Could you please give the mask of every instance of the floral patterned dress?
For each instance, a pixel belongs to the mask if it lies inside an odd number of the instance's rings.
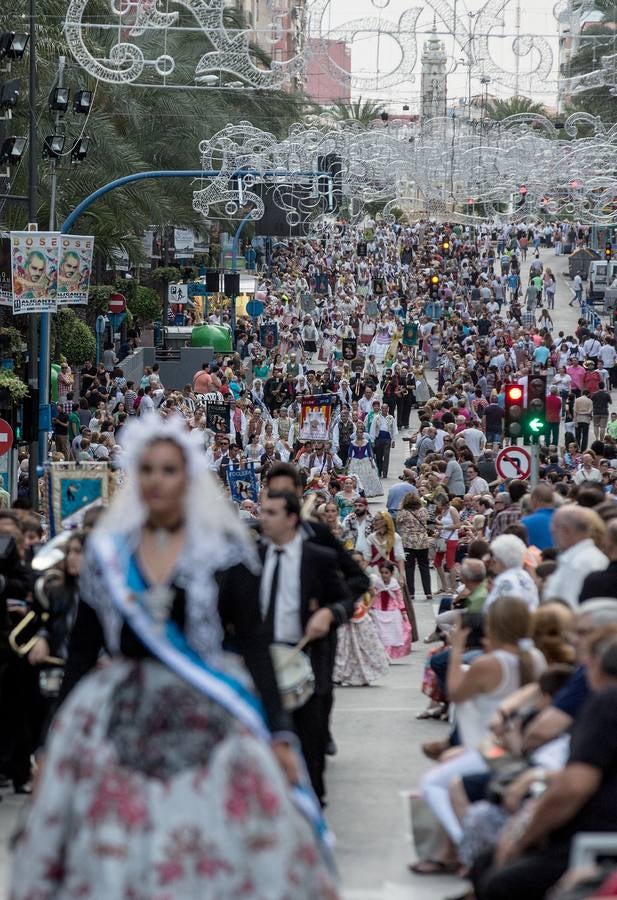
[[[351,621],[337,629],[337,645],[333,681],[342,686],[365,686],[373,684],[386,673],[389,667],[389,659],[369,612],[372,601],[371,595],[367,592],[358,607]]]
[[[284,778],[269,748],[219,705],[184,682],[154,659],[135,661],[117,661],[84,679],[73,691],[55,719],[40,783],[16,843],[10,900],[74,900],[240,900],[337,900],[339,893],[320,853],[311,827],[292,803]]]

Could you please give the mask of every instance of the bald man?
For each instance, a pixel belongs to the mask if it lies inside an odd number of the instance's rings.
[[[544,592],[545,602],[560,600],[566,602],[573,608],[577,607],[584,580],[590,573],[606,569],[609,561],[605,555],[596,545],[591,536],[593,527],[602,528],[602,520],[592,510],[568,504],[555,511],[550,526],[555,548],[559,550],[557,568],[547,581]]]

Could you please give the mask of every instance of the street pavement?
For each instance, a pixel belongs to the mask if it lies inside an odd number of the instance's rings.
[[[432,764],[422,756],[421,746],[423,742],[444,738],[448,725],[430,720],[417,721],[415,717],[427,704],[420,690],[426,647],[421,642],[414,644],[411,656],[393,663],[382,681],[373,687],[337,689],[333,720],[333,730],[339,753],[329,760],[327,776],[328,794],[327,816],[335,837],[345,900],[435,900],[461,895],[465,883],[452,877],[416,876],[408,872],[407,864],[415,859],[412,849],[407,797],[409,792],[417,787],[421,776]],[[562,328],[566,334],[574,333],[579,311],[567,305],[572,296],[567,277],[567,257],[556,257],[552,251],[542,251],[543,262],[552,268],[557,280],[556,308],[552,314],[555,336]],[[26,800],[3,789],[0,807],[0,899],[8,896],[9,839]],[[384,482],[384,497],[370,503],[373,513],[383,507],[388,488],[397,482],[409,444],[399,439],[391,454],[389,479]],[[435,612],[431,604],[418,599],[423,594],[416,590],[416,611],[421,639],[432,630]],[[523,281],[526,285],[530,255],[523,267]],[[411,433],[418,421],[414,412]]]

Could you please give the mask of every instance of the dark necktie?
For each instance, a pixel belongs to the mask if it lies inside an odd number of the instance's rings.
[[[274,641],[275,625],[276,601],[279,579],[280,566],[281,556],[284,550],[280,549],[275,549],[275,563],[271,581],[268,606],[264,622],[265,629],[267,637],[270,642]]]

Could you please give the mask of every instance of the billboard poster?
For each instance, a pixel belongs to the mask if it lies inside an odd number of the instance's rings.
[[[0,306],[13,306],[13,296],[11,278],[11,262],[10,237],[0,239]]]
[[[275,323],[268,323],[260,325],[260,342],[263,347],[268,350],[274,349],[278,343],[278,325]]]
[[[174,254],[176,259],[192,259],[194,256],[194,247],[195,241],[193,229],[186,229],[174,227]]]
[[[93,236],[60,235],[58,279],[57,285],[59,305],[76,304],[86,305],[88,301],[91,274],[94,242]]]
[[[231,499],[238,504],[245,500],[257,501],[259,490],[255,470],[253,464],[250,464],[245,467],[234,468],[230,467],[227,470],[227,477],[231,495]]]
[[[57,288],[59,245],[60,234],[53,232],[11,232],[11,267],[13,298],[13,314],[52,312],[57,311]]]
[[[357,338],[342,338],[342,355],[344,360],[351,361],[355,359],[357,355]]]
[[[301,441],[311,440],[316,441],[324,441],[329,439],[330,426],[333,410],[338,398],[331,394],[321,394],[301,398],[300,423],[300,431],[299,436]]]
[[[212,402],[208,401],[206,407],[206,427],[211,430],[216,434],[228,434],[230,430],[230,407],[228,402]]]

